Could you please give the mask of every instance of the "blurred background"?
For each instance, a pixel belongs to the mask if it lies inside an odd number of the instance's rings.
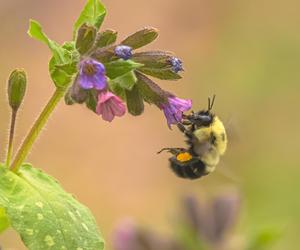
[[[28,159],[33,165],[44,170],[58,179],[66,190],[72,193],[91,209],[106,240],[108,249],[112,249],[112,233],[122,218],[130,218],[140,225],[162,235],[174,235],[174,229],[177,222],[183,196],[190,193],[200,200],[208,200],[227,190],[238,190],[241,198],[241,210],[239,220],[232,231],[232,239],[238,244],[248,239],[258,231],[272,228],[281,231],[281,236],[270,249],[294,249],[299,242],[300,222],[300,181],[299,134],[300,61],[299,2],[295,0],[278,1],[264,0],[241,1],[237,0],[188,0],[184,1],[174,0],[131,1],[105,0],[108,15],[102,28],[111,28],[119,31],[119,40],[145,26],[152,26],[160,29],[160,37],[148,49],[173,50],[184,62],[184,78],[177,82],[160,82],[162,87],[174,92],[182,98],[192,98],[194,109],[201,109],[207,106],[207,96],[217,95],[214,111],[224,120],[229,135],[228,150],[214,174],[196,181],[178,179],[168,168],[167,154],[155,154],[164,146],[184,146],[183,136],[175,129],[169,130],[162,112],[154,107],[147,106],[143,115],[139,117],[127,116],[108,124],[85,108],[78,105],[70,107],[61,102]],[[20,142],[50,96],[54,89],[48,74],[47,62],[50,56],[48,48],[39,42],[30,39],[26,33],[30,17],[39,20],[48,36],[60,42],[71,39],[72,26],[86,1],[82,0],[47,1],[21,0],[0,0],[0,7],[0,90],[0,156],[2,161],[5,152],[4,145],[7,139],[9,111],[6,101],[6,81],[10,71],[17,67],[27,69],[29,81],[27,95],[18,119],[16,143]],[[6,250],[25,249],[17,235],[11,229],[0,236],[0,244]]]

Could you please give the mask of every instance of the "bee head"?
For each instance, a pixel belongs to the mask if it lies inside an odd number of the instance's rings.
[[[197,127],[208,126],[211,124],[214,118],[214,114],[211,113],[211,111],[213,107],[215,99],[215,94],[212,99],[210,98],[208,98],[208,108],[207,110],[203,110],[195,113],[193,111],[191,115],[188,115],[184,117],[189,120],[191,123],[196,125]]]

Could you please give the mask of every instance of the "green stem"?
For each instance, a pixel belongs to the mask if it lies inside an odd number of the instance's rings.
[[[15,126],[17,113],[17,109],[12,109],[11,120],[10,132],[9,137],[9,141],[7,153],[6,162],[5,166],[6,164],[7,168],[10,164],[11,159],[13,150],[13,142]]]
[[[37,138],[43,128],[47,122],[51,114],[65,93],[65,89],[56,89],[56,90],[51,98],[34,124],[29,133],[25,139],[17,153],[15,158],[11,166],[11,169],[13,172],[17,172],[29,153],[31,149],[33,144]]]

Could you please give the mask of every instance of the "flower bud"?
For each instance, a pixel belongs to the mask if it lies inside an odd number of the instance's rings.
[[[8,81],[8,94],[9,104],[13,110],[17,110],[20,106],[23,100],[25,94],[26,88],[27,79],[26,78],[26,74],[24,70],[16,69],[10,75]]]
[[[95,42],[96,36],[96,31],[95,27],[86,25],[87,24],[83,24],[78,31],[77,35],[76,44],[76,48],[80,54],[84,54],[88,52],[91,49]]]

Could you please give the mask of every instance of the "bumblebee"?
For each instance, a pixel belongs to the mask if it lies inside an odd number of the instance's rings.
[[[176,175],[182,178],[196,179],[209,174],[215,170],[216,166],[219,162],[221,156],[225,153],[227,145],[227,137],[224,125],[220,119],[216,115],[211,112],[214,104],[215,96],[212,99],[208,98],[208,109],[186,115],[187,114],[183,114],[183,121],[177,125],[179,129],[187,138],[186,142],[189,148],[163,148],[159,153],[166,151],[170,152],[173,156],[169,160],[171,169],[175,172]]]

